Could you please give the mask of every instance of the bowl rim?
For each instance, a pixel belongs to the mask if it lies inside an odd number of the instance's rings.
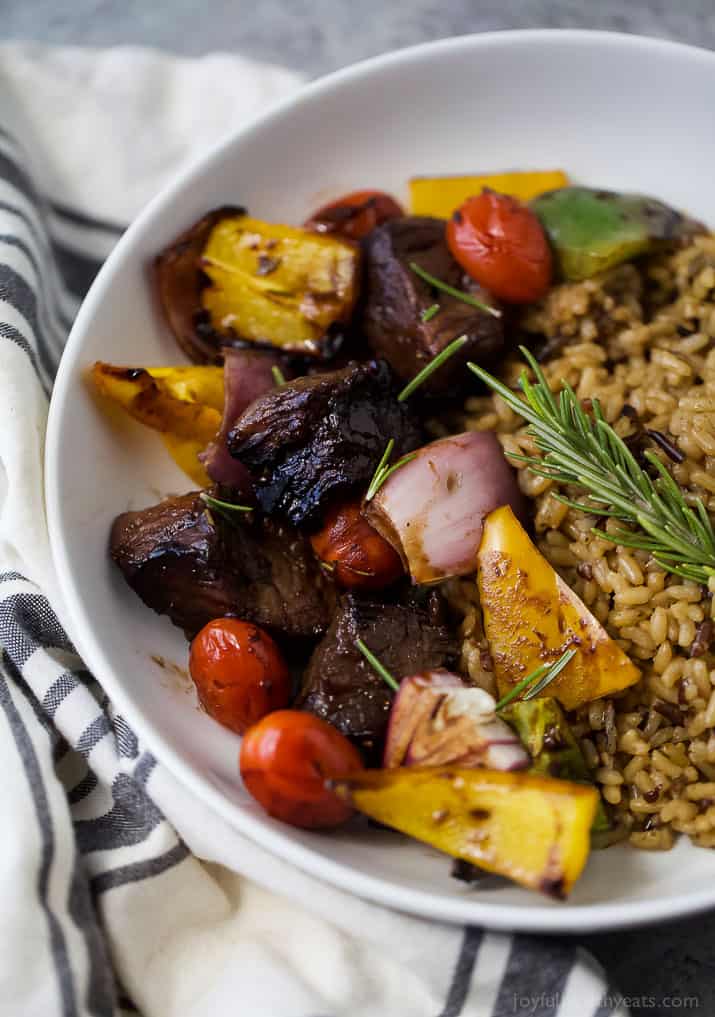
[[[496,31],[455,36],[387,52],[337,70],[305,85],[196,157],[146,204],[116,244],[85,297],[67,339],[52,392],[45,445],[45,501],[50,544],[59,595],[54,608],[88,667],[102,677],[101,683],[120,712],[126,717],[144,743],[180,782],[242,834],[312,876],[374,902],[417,915],[452,922],[478,923],[492,929],[553,934],[582,933],[634,927],[695,914],[715,906],[715,887],[648,900],[572,905],[497,905],[474,898],[448,898],[437,893],[403,888],[383,878],[356,872],[349,864],[335,861],[294,840],[288,827],[285,832],[266,826],[263,819],[241,810],[176,752],[133,701],[85,617],[82,594],[62,539],[60,484],[60,443],[63,417],[71,402],[73,380],[84,338],[117,268],[130,257],[135,238],[151,224],[193,178],[210,172],[236,144],[246,143],[254,131],[265,129],[295,107],[381,71],[442,54],[504,46],[508,48],[549,46],[555,43],[581,47],[601,47],[677,56],[710,64],[715,71],[715,52],[685,43],[626,33],[572,29],[528,29]]]

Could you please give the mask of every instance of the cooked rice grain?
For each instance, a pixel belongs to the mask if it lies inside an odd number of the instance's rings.
[[[594,518],[567,508],[553,497],[555,485],[520,468],[519,484],[533,502],[538,548],[642,670],[643,680],[620,696],[589,704],[569,716],[596,780],[617,821],[628,832],[631,845],[652,850],[670,849],[676,833],[687,833],[699,846],[715,847],[715,660],[712,623],[703,630],[704,622],[714,617],[715,580],[708,590],[664,573],[645,552],[618,547],[589,533]],[[624,435],[632,426],[631,418],[623,415],[624,406],[633,407],[645,427],[659,431],[684,455],[682,463],[667,462],[689,500],[700,498],[715,516],[715,236],[703,236],[675,253],[619,267],[594,280],[556,286],[540,305],[527,309],[521,325],[545,351],[543,370],[554,388],[565,378],[583,400],[599,397],[607,419]],[[479,615],[475,582],[471,579],[447,583],[448,600],[465,617],[462,662],[473,681],[494,692],[494,681]],[[464,426],[471,430],[497,429],[506,451],[535,451],[520,422],[498,397],[472,397],[466,402]],[[503,366],[502,376],[513,385],[522,363],[515,357]]]

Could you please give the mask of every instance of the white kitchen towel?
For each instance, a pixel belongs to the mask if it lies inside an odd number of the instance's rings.
[[[99,1017],[138,1012],[145,1017],[485,1017],[525,1013],[538,1017],[600,1017],[626,1013],[596,963],[572,941],[505,935],[420,920],[379,908],[307,877],[240,836],[179,785],[116,714],[101,687],[102,676],[88,674],[50,605],[57,602],[43,507],[42,456],[47,400],[61,350],[78,303],[123,226],[170,176],[217,140],[301,83],[295,74],[224,54],[189,61],[139,49],[96,51],[11,44],[0,46],[0,649],[0,805],[3,827],[0,852],[0,1014],[12,1017]],[[241,858],[237,874],[225,867]]]

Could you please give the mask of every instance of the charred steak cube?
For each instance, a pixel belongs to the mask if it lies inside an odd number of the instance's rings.
[[[405,405],[397,402],[392,373],[384,362],[350,363],[341,370],[300,378],[273,389],[254,401],[238,419],[228,437],[228,450],[252,473],[256,498],[264,512],[285,517],[296,526],[318,526],[327,501],[368,484],[390,438],[395,440],[394,457],[407,452],[421,445],[421,431]]]
[[[347,595],[343,599],[329,629],[313,653],[304,677],[303,688],[297,705],[327,720],[353,740],[366,752],[373,755],[379,749],[385,733],[393,694],[384,681],[373,669],[357,648],[356,639],[361,638],[397,680],[430,669],[452,666],[458,655],[457,641],[444,625],[433,623],[425,611],[400,605],[373,603]]]
[[[333,584],[318,567],[307,539],[287,525],[264,519],[248,520],[238,516],[235,525],[212,515],[197,493],[169,499],[149,508],[117,516],[110,534],[110,553],[130,586],[148,606],[160,614],[165,614],[191,638],[207,621],[230,614],[266,627],[277,636],[306,637],[320,635],[328,626],[336,604]]]
[[[496,306],[496,301],[464,273],[449,251],[445,237],[445,221],[436,218],[409,216],[391,220],[374,230],[364,242],[367,282],[362,326],[374,355],[386,359],[400,380],[408,381],[455,338],[464,334],[469,338],[465,346],[428,379],[423,388],[424,393],[439,395],[456,392],[467,384],[470,374],[464,368],[468,359],[486,366],[498,357],[504,346],[504,330],[502,321],[443,292],[435,289],[410,268],[411,261],[443,282],[471,294],[486,303]],[[439,312],[427,322],[422,320],[422,313],[435,303],[439,304]]]

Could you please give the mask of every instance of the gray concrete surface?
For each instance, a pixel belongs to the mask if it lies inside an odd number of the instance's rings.
[[[154,45],[192,56],[216,49],[234,50],[318,74],[396,47],[467,32],[530,27],[575,27],[607,29],[674,38],[706,46],[715,46],[715,0],[523,0],[202,0],[0,0],[0,37],[95,45],[126,43]]]
[[[0,0],[0,37],[86,45],[140,44],[155,46],[192,56],[218,49],[235,51],[303,70],[313,76],[390,49],[460,33],[524,27],[579,27],[634,32],[679,40],[715,48],[715,0],[507,0],[250,0]],[[685,1013],[706,1017],[715,1017],[715,912],[704,916],[649,929],[585,937],[584,942],[609,970],[625,996],[630,997],[633,1016],[664,1017]]]

